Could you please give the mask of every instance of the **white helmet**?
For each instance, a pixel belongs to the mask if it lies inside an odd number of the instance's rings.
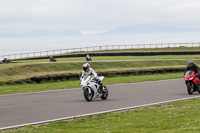
[[[90,67],[90,64],[89,63],[85,63],[84,65],[83,63],[83,70],[86,72],[88,72]]]

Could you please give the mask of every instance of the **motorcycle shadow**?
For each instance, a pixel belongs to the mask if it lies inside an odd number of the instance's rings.
[[[189,96],[187,95],[192,96],[200,96],[200,93],[196,92],[195,92],[191,95],[190,95],[186,92],[187,93],[183,93],[180,95]]]
[[[89,103],[100,102],[104,102],[113,101],[115,99],[108,99],[104,100],[100,99],[95,99],[89,102],[84,99],[80,100],[77,100],[72,102],[80,102],[84,103],[82,102],[86,103],[85,102]]]

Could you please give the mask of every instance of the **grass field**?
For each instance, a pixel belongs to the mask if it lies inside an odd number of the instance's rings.
[[[20,93],[35,92],[53,90],[65,89],[76,88],[80,88],[80,81],[78,80],[72,80],[70,81],[63,81],[37,84],[31,84],[13,85],[6,85],[0,86],[0,95],[13,94]],[[108,77],[104,79],[106,80],[103,81],[105,85],[121,84],[128,83],[132,83],[150,81],[161,80],[168,79],[172,79],[179,78],[183,77],[183,73],[171,73],[167,74],[158,74],[150,75],[132,76],[126,76]]]
[[[171,55],[162,55],[157,56],[98,56],[92,57],[92,60],[101,60],[99,61],[104,60],[129,60],[134,59],[132,60],[137,59],[200,59],[200,55],[175,55],[177,56]],[[57,61],[83,61],[83,62],[85,61],[85,57],[71,57],[69,58],[57,58]],[[49,62],[49,59],[38,59],[36,60],[25,60],[13,61],[16,62],[25,62],[23,63],[29,62],[27,63],[34,62]]]
[[[199,117],[200,111],[200,98],[176,102],[165,104],[161,104],[149,107],[141,108],[133,110],[122,112],[112,113],[100,114],[102,115],[89,116],[77,119],[70,121],[63,121],[47,124],[35,126],[28,126],[24,128],[16,129],[12,130],[2,131],[4,133],[30,133],[34,132],[41,133],[50,133],[48,132],[55,133],[92,133],[90,132],[99,133],[119,133],[123,132],[127,133],[138,132],[145,133],[143,132],[153,133],[157,132],[174,133],[191,132],[191,133],[200,131],[200,121]]]
[[[85,117],[71,121],[63,121],[47,124],[35,126],[27,126],[27,127],[18,129],[3,131],[1,132],[22,133],[34,132],[37,133],[47,133],[51,132],[56,133],[74,132],[73,133],[81,132],[88,133],[95,132],[99,133],[138,132],[189,132],[199,132],[200,128],[200,121],[198,115],[200,112],[200,99],[193,99],[190,100],[158,105],[139,109],[122,112],[101,114],[102,115],[91,116]],[[115,60],[116,58],[120,61],[112,61],[90,62],[91,66],[98,72],[107,71],[123,71],[137,69],[153,69],[165,67],[185,67],[189,59],[194,59],[197,65],[200,64],[199,55],[186,55],[184,56],[142,56],[136,57],[132,56],[98,57],[93,57],[93,60]],[[84,62],[85,58],[61,58],[57,61],[81,61],[79,62],[64,62],[48,63],[49,60],[35,60],[25,61],[25,63],[7,64],[2,64],[0,68],[0,74],[1,78],[0,81],[5,81],[28,78],[29,77],[53,74],[58,74],[81,73],[82,69],[82,65]],[[76,88],[80,88],[80,80],[71,80],[69,81],[63,81],[44,83],[37,84],[5,85],[0,86],[0,95],[43,91]],[[183,78],[183,73],[167,73],[165,74],[138,75],[136,76],[131,75],[121,76],[114,76],[106,77],[104,81],[104,85],[131,83],[160,80],[179,78]],[[146,49],[145,52],[180,51],[200,51],[200,47],[194,48],[188,48],[180,47],[182,48],[150,49]],[[128,59],[162,59],[160,60],[122,61]],[[132,52],[136,50],[117,50],[112,52]],[[136,52],[143,52],[144,49],[140,49]],[[101,50],[96,52],[102,52]],[[105,52],[111,52],[110,50]],[[166,59],[172,59],[170,60],[164,60]]]
[[[0,77],[1,75],[0,81],[4,81],[22,79],[28,78],[36,76],[46,75],[57,74],[74,74],[72,73],[80,74],[82,71],[82,66],[83,62],[61,62],[57,63],[28,63],[8,64],[1,64],[0,71]],[[140,61],[112,61],[108,62],[104,61],[100,62],[90,62],[91,67],[97,72],[104,72],[119,71],[117,72],[137,69],[149,69],[153,68],[153,69],[157,68],[168,67],[174,67],[176,68],[181,67],[185,67],[187,64],[188,60],[179,60],[175,59],[177,60],[158,60],[154,61],[150,60]],[[193,60],[198,64],[200,64],[200,60]]]

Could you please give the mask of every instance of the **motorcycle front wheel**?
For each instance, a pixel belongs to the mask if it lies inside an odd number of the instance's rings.
[[[108,90],[106,86],[104,86],[104,91],[102,97],[101,95],[101,99],[106,100],[108,97]]]
[[[94,91],[90,88],[84,88],[84,96],[87,101],[92,101],[94,96]]]
[[[192,95],[194,91],[194,84],[190,83],[187,83],[187,90],[189,95]]]

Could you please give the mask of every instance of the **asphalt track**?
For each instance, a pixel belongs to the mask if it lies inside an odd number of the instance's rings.
[[[98,99],[91,102],[86,102],[83,96],[83,93],[81,89],[73,89],[53,91],[42,92],[36,93],[29,93],[9,95],[0,96],[0,129],[9,128],[13,126],[30,123],[34,124],[38,122],[59,119],[59,118],[64,119],[80,115],[95,113],[124,108],[143,105],[151,105],[152,103],[156,103],[173,100],[186,98],[196,97],[200,96],[200,94],[196,93],[192,96],[187,94],[186,87],[184,83],[183,79],[175,79],[173,80],[167,80],[148,82],[133,83],[129,84],[117,85],[107,86],[109,93],[109,98],[106,100],[102,100]]]

